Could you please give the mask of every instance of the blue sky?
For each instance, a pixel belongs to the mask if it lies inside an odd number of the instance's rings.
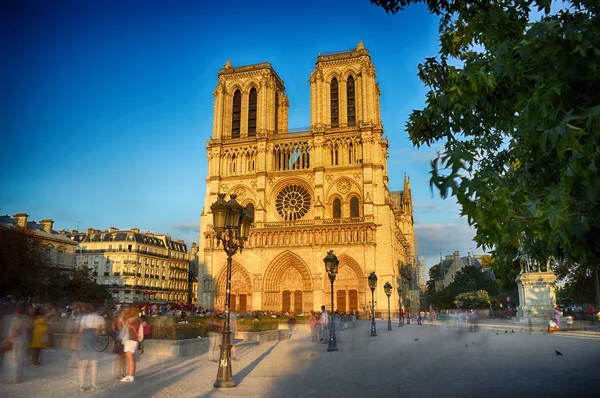
[[[393,17],[366,0],[285,2],[279,1],[76,1],[2,1],[0,5],[0,90],[0,134],[3,151],[0,160],[0,214],[28,213],[36,221],[47,218],[55,219],[55,229],[131,227],[170,234],[173,238],[197,241],[205,188],[206,162],[205,143],[212,131],[213,94],[219,70],[229,58],[234,66],[269,61],[285,83],[290,102],[289,128],[309,126],[309,76],[319,53],[354,48],[361,38],[374,60],[382,92],[381,105],[382,120],[390,143],[389,172],[391,190],[401,190],[405,171],[411,178],[416,228],[419,238],[419,253],[431,267],[439,260],[439,253],[477,251],[472,232],[453,199],[443,200],[429,189],[429,163],[436,149],[413,149],[404,127],[411,110],[422,108],[426,90],[416,76],[418,62],[437,54],[437,21],[421,6],[412,6]]]

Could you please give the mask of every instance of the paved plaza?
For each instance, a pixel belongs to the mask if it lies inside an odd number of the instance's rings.
[[[392,331],[387,331],[387,322],[378,322],[378,337],[370,337],[370,322],[361,320],[356,328],[337,331],[339,352],[326,352],[327,344],[311,343],[308,332],[293,332],[292,339],[258,345],[233,364],[234,379],[238,387],[230,389],[213,389],[218,364],[207,361],[207,354],[193,358],[162,359],[146,353],[141,357],[135,383],[120,383],[112,371],[113,355],[105,352],[99,366],[99,391],[79,392],[75,369],[68,368],[68,352],[46,353],[43,367],[26,369],[27,381],[17,385],[0,385],[0,397],[111,397],[130,398],[153,397],[472,397],[600,397],[600,335],[596,333],[563,333],[548,335],[537,329],[531,333],[526,329],[505,321],[482,328],[478,332],[456,331],[449,325],[407,325],[399,329],[395,323]],[[556,349],[565,355],[557,357]]]

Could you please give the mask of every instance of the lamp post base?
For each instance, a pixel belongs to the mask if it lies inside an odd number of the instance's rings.
[[[376,320],[372,319],[371,332],[370,336],[372,337],[377,336],[375,321]]]
[[[232,348],[230,337],[231,332],[226,325],[226,329],[222,333],[222,338],[223,342],[220,346],[220,351],[219,366],[216,380],[213,385],[216,388],[230,388],[236,386],[232,376],[231,348]]]
[[[388,321],[388,331],[391,331],[392,330],[392,326],[390,318]]]
[[[334,351],[338,351],[335,332],[335,321],[331,320],[329,324],[329,336],[327,352]]]

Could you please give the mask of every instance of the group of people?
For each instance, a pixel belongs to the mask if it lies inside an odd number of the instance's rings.
[[[89,368],[90,390],[97,390],[99,352],[94,348],[93,343],[97,335],[110,333],[115,343],[113,351],[117,356],[115,371],[122,382],[131,382],[135,381],[136,355],[140,349],[141,342],[151,334],[149,323],[138,316],[138,308],[131,305],[124,305],[116,314],[109,331],[104,317],[97,314],[92,305],[87,303],[73,303],[70,307],[69,315],[61,315],[53,303],[42,305],[11,301],[0,301],[0,364],[3,383],[19,383],[24,381],[24,368],[30,351],[31,367],[40,367],[43,362],[43,352],[53,352],[58,341],[55,337],[55,327],[62,318],[68,318],[61,321],[66,325],[63,331],[61,346],[71,351],[71,367],[78,368],[77,375],[80,391],[87,391],[86,378]]]
[[[37,306],[32,303],[18,302],[3,300],[0,304],[0,350],[4,381],[10,383],[18,383],[23,381],[24,369],[28,349],[30,349],[31,367],[39,367],[41,363],[41,354],[43,349],[54,350],[54,323],[61,318],[52,302],[44,306]]]

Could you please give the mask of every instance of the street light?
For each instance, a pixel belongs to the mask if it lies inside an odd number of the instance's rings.
[[[338,349],[336,343],[335,329],[334,310],[334,283],[338,269],[339,261],[333,252],[331,249],[323,260],[331,283],[331,304],[332,306],[329,325],[329,338],[327,351],[337,351]]]
[[[370,336],[373,337],[373,336],[377,336],[375,319],[374,304],[374,291],[376,287],[377,283],[377,277],[375,273],[376,272],[371,272],[371,273],[368,277],[368,283],[370,288],[372,292],[372,311],[371,328],[371,332]]]
[[[385,283],[384,288],[385,294],[387,295],[388,299],[388,331],[391,331],[392,329],[391,321],[390,306],[390,298],[392,290],[392,286],[389,282],[389,281]]]
[[[399,286],[397,289],[398,294],[399,312],[399,322],[398,326],[401,327],[403,327],[402,307],[402,302],[401,298],[402,294],[402,288]]]
[[[225,305],[225,318],[222,333],[222,342],[220,346],[220,356],[218,372],[214,387],[235,387],[235,383],[232,376],[231,357],[231,348],[230,309],[231,289],[232,257],[238,250],[242,253],[245,241],[248,239],[249,230],[253,219],[236,200],[236,195],[231,193],[229,202],[225,202],[225,193],[217,193],[217,201],[210,206],[213,216],[213,228],[216,233],[217,243],[217,247],[222,241],[224,251],[227,255],[227,271]]]

